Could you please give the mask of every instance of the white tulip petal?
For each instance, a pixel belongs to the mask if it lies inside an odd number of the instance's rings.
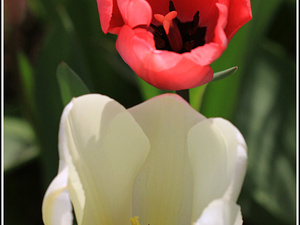
[[[65,124],[64,129],[60,133],[60,155],[63,155],[66,159],[69,170],[69,190],[76,216],[78,224],[103,224],[108,225],[125,224],[129,224],[132,213],[132,192],[134,180],[138,171],[143,164],[149,152],[149,141],[140,127],[122,105],[107,97],[95,94],[90,94],[72,100],[73,106],[65,119],[61,124]]]
[[[213,201],[204,209],[204,210],[201,216],[198,220],[194,225],[242,225],[243,222],[242,219],[240,207],[235,203],[234,202],[223,199],[218,199]]]
[[[233,149],[228,153],[234,154],[226,159],[232,167],[231,170],[233,171],[232,174],[231,182],[224,196],[230,200],[236,202],[240,193],[246,172],[247,166],[247,147],[244,139],[242,135],[239,130],[228,121],[221,118],[212,118],[213,122],[215,126],[217,126],[226,141],[227,149]]]
[[[183,99],[176,95],[170,94],[166,94],[152,99],[128,110],[140,125],[150,140],[151,148],[149,155],[144,165],[138,175],[134,186],[133,205],[133,216],[139,216],[140,224],[163,225],[169,224],[176,225],[191,225],[191,215],[193,192],[193,181],[187,149],[187,134],[191,127],[205,118],[189,106]]]
[[[190,131],[188,136],[189,154],[193,172],[194,180],[194,189],[192,221],[196,221],[205,207],[212,201],[222,197],[225,195],[235,202],[239,194],[242,183],[245,173],[245,161],[241,162],[240,168],[243,172],[236,171],[237,164],[237,156],[241,143],[239,131],[229,122],[220,118],[216,118],[214,119],[204,120],[193,127]],[[234,180],[235,173],[237,173],[236,177]]]
[[[69,195],[67,191],[68,173],[68,168],[66,167],[61,170],[51,183],[47,190],[43,200],[42,211],[43,217],[43,221],[45,225],[72,225],[73,223],[72,207]]]
[[[193,172],[194,182],[194,187],[192,221],[196,221],[205,207],[212,201],[222,197],[230,182],[230,176],[228,175],[227,150],[223,138],[218,130],[210,120],[204,120],[193,127],[190,131],[188,135],[189,156]]]
[[[71,225],[73,220],[72,211],[72,200],[78,225],[103,225],[130,224],[130,218],[137,215],[141,225],[170,225],[242,225],[242,218],[240,208],[236,203],[245,176],[247,160],[247,148],[241,133],[229,122],[220,118],[207,119],[196,111],[179,96],[172,94],[167,94],[156,97],[128,110],[110,98],[96,94],[90,94],[73,99],[66,107],[61,118],[59,137],[59,154],[60,160],[59,173],[50,185],[45,195],[43,203],[43,220],[46,225]]]

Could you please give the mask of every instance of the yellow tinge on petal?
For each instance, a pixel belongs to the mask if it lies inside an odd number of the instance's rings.
[[[139,217],[136,216],[130,219],[131,225],[140,225],[139,221]]]

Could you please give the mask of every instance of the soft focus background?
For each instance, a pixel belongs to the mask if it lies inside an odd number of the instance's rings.
[[[4,107],[4,167],[5,171],[4,213],[6,225],[35,225],[42,224],[41,215],[41,206],[43,195],[47,187],[56,174],[58,165],[57,142],[59,120],[64,104],[61,97],[60,87],[64,88],[64,82],[70,82],[59,73],[69,69],[62,63],[58,75],[61,80],[59,85],[57,77],[57,67],[64,60],[80,77],[90,91],[107,95],[122,103],[125,107],[130,107],[162,92],[142,82],[120,58],[114,47],[116,36],[102,33],[99,21],[96,0],[4,0],[5,12],[5,42]],[[245,225],[291,225],[296,223],[296,70],[295,61],[296,55],[296,0],[252,0],[253,20],[244,26],[232,40],[222,57],[212,65],[216,72],[236,65],[240,69],[233,75],[223,80],[214,82],[209,84],[204,95],[201,111],[206,117],[224,117],[233,122],[244,135],[249,147],[249,161],[247,174],[239,202],[242,208]],[[203,88],[196,88],[191,91],[193,106],[198,109]]]

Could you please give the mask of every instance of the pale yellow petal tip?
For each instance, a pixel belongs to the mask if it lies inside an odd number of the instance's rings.
[[[136,216],[130,219],[131,225],[140,225],[139,220],[139,218],[140,217]]]

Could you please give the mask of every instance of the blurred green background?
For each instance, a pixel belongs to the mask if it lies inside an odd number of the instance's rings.
[[[110,34],[104,35],[101,31],[97,9],[96,0],[4,0],[5,12],[4,125],[4,207],[5,225],[35,225],[42,224],[41,215],[41,205],[43,196],[47,187],[56,174],[58,165],[57,141],[59,121],[67,97],[62,101],[60,88],[76,95],[90,91],[107,95],[122,103],[126,107],[130,107],[163,92],[141,81],[121,59],[115,49],[116,36]],[[208,84],[202,100],[203,87],[190,90],[192,105],[199,110],[202,101],[201,112],[208,117],[223,117],[230,120],[241,130],[248,144],[249,161],[247,174],[239,202],[242,208],[245,225],[296,225],[296,59],[296,0],[252,0],[253,20],[244,26],[231,41],[223,56],[212,65],[216,72],[234,66],[239,66],[238,71],[228,78]],[[80,82],[58,75],[72,73],[64,63],[57,72],[57,67],[63,61],[68,64],[80,77],[87,86],[73,90],[66,90],[65,85],[71,82]]]

